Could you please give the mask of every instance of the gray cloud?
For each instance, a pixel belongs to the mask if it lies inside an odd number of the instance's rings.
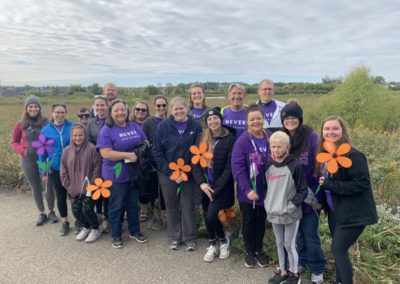
[[[254,0],[238,3],[231,1],[149,1],[96,1],[88,0],[64,1],[2,0],[0,4],[0,67],[0,78],[3,84],[37,84],[51,82],[74,81],[78,83],[87,80],[99,81],[113,79],[118,83],[119,78],[131,78],[131,84],[147,84],[165,80],[185,80],[197,81],[201,78],[232,80],[242,77],[254,83],[265,77],[291,80],[296,77],[302,80],[318,80],[325,75],[337,76],[342,75],[355,65],[362,63],[370,66],[373,72],[392,80],[398,80],[400,74],[398,49],[399,45],[400,4],[395,0],[382,2],[367,0],[362,2],[354,1],[281,1],[276,3]]]

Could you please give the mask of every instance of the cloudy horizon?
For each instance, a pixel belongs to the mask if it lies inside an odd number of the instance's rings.
[[[120,86],[140,86],[181,82],[228,81],[239,81],[253,83],[265,78],[283,82],[319,82],[323,76],[337,77],[343,76],[360,63],[371,68],[372,74],[382,76],[388,81],[400,81],[400,55],[398,51],[400,42],[400,3],[396,1],[338,1],[330,2],[313,0],[309,1],[271,1],[251,0],[241,3],[225,0],[217,1],[142,1],[96,1],[92,0],[68,1],[0,0],[0,85],[63,85],[113,82]]]

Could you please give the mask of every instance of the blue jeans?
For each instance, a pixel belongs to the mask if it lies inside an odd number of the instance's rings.
[[[318,275],[326,271],[326,261],[321,245],[321,243],[318,232],[319,219],[316,213],[314,212],[310,214],[304,214],[300,222],[297,239],[297,246],[299,258],[299,265],[304,267],[308,267],[311,272],[315,275]]]
[[[131,236],[140,232],[140,227],[138,211],[138,206],[139,192],[138,188],[132,187],[130,183],[114,183],[110,189],[111,193],[109,201],[108,215],[111,228],[113,238],[122,236],[122,230],[121,217],[125,208],[127,212],[128,229]]]

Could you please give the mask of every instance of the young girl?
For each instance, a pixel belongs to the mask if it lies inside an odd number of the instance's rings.
[[[271,222],[276,240],[279,262],[279,272],[267,282],[273,284],[285,283],[290,284],[301,283],[298,274],[298,255],[296,249],[296,238],[300,220],[302,216],[302,212],[301,205],[307,195],[308,188],[302,168],[294,157],[289,155],[290,139],[288,135],[280,130],[270,136],[270,147],[273,160],[267,167],[266,176],[268,186],[267,193],[264,204],[267,212],[267,220]],[[287,252],[290,266],[289,273],[286,270],[284,248]]]
[[[89,183],[93,183],[94,179],[101,176],[101,158],[94,145],[88,142],[88,137],[85,126],[76,123],[71,129],[70,145],[66,147],[62,155],[60,175],[62,184],[67,190],[71,198],[73,215],[83,227],[75,239],[79,241],[85,240],[86,243],[91,243],[96,241],[101,235],[99,229],[99,225],[96,213],[94,211],[94,203],[91,197],[86,195],[86,187]]]
[[[352,146],[350,150],[345,156],[352,160],[352,164],[350,168],[344,168],[340,167],[336,173],[332,174],[328,174],[324,172],[325,165],[318,164],[317,167],[321,176],[320,180],[323,184],[322,187],[325,191],[329,208],[328,215],[329,227],[333,238],[331,248],[333,254],[335,258],[336,270],[336,283],[341,283],[346,284],[353,283],[352,276],[352,266],[348,252],[349,247],[357,240],[364,230],[366,225],[375,224],[378,220],[375,203],[372,192],[368,167],[367,160],[364,154]],[[321,127],[319,150],[321,152],[325,152],[322,146],[325,140],[332,141],[338,147],[344,143],[351,143],[342,117],[332,116],[324,120]]]

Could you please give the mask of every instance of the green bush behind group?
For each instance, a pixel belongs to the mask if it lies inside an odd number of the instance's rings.
[[[377,203],[380,220],[378,224],[368,227],[351,251],[357,282],[362,283],[400,283],[400,221],[393,216],[400,207],[400,91],[394,90],[381,82],[381,76],[371,76],[369,69],[363,65],[355,68],[340,81],[330,80],[330,88],[324,87],[325,92],[318,94],[312,91],[308,94],[288,93],[290,86],[283,89],[275,95],[278,100],[286,101],[290,98],[297,98],[304,111],[304,121],[311,126],[319,133],[321,121],[329,115],[341,115],[347,123],[353,144],[367,155],[369,163],[372,185]],[[25,183],[19,164],[19,158],[10,145],[12,128],[23,112],[24,95],[10,98],[0,98],[0,155],[1,159],[0,170],[0,185],[2,189],[16,189]],[[90,108],[93,102],[93,94],[86,92],[77,91],[66,96],[48,96],[42,97],[44,115],[50,116],[50,105],[55,102],[63,102],[67,104],[68,116],[70,120],[76,121],[76,114],[80,107]],[[127,92],[119,92],[119,96],[127,101],[129,105],[133,105],[135,99],[143,99],[149,102],[151,111],[154,111],[152,103],[152,95],[158,93],[152,88],[145,88],[143,92],[136,92],[134,96]],[[322,214],[321,221],[320,234],[328,260],[328,269],[332,270],[333,257],[329,254],[330,250],[330,237],[325,218]],[[208,94],[207,105],[212,106],[227,106],[226,93],[219,89],[220,93]],[[265,246],[268,253],[276,258],[273,234],[266,233]],[[247,88],[246,103],[250,104],[258,99],[255,89]],[[173,96],[179,95],[184,97],[188,96],[184,84],[179,84],[181,88],[175,88]],[[232,247],[240,252],[243,248],[240,241],[232,242]],[[94,89],[94,94],[100,90]]]

